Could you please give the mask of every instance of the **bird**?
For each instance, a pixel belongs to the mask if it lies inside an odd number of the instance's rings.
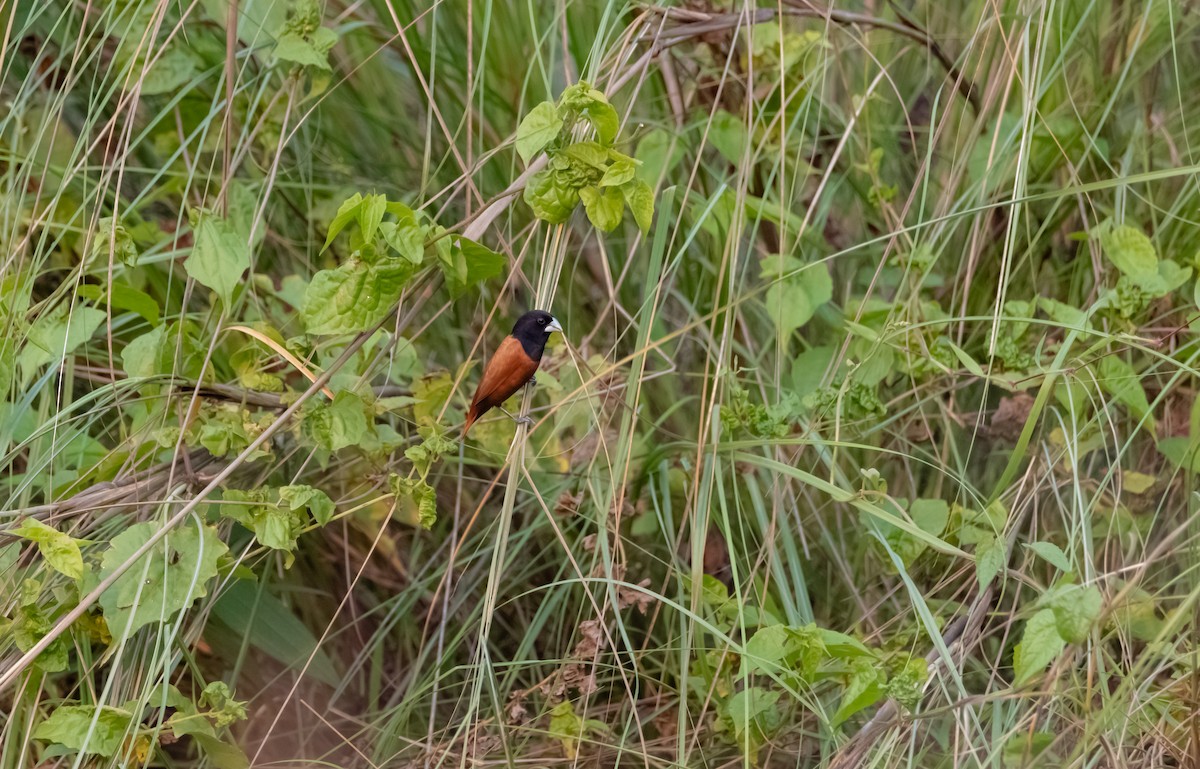
[[[520,388],[532,380],[540,364],[549,335],[554,332],[563,332],[560,324],[550,313],[540,310],[531,310],[518,318],[510,334],[502,342],[486,366],[467,413],[462,434],[464,438],[472,425],[488,410],[499,407]]]

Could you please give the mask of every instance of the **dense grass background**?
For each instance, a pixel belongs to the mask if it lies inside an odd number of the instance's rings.
[[[0,175],[0,767],[105,765],[1083,767],[1193,766],[1200,762],[1196,459],[1198,204],[1200,14],[1188,0],[1026,0],[677,3],[337,0],[22,0],[2,6]],[[401,201],[450,229],[502,254],[504,269],[462,288],[446,280],[433,230],[394,311],[375,333],[305,333],[304,294],[315,273],[359,261],[351,233],[321,250],[340,204],[355,193]],[[631,216],[605,234],[580,209],[562,225],[537,220],[520,194],[530,177],[513,141],[524,115],[582,79],[605,93],[621,118],[615,148],[642,161],[637,176],[655,189],[655,221],[643,234]],[[537,421],[529,433],[498,416],[451,445],[483,361],[523,310],[548,307],[564,325],[523,405]],[[200,283],[185,261],[204,248],[221,259]],[[318,489],[332,501],[287,504],[286,486]],[[333,403],[304,377],[324,374]],[[98,584],[130,567],[97,602]],[[134,550],[169,530],[146,558]]]

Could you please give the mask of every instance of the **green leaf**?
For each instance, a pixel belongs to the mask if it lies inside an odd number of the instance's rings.
[[[1063,638],[1059,635],[1054,612],[1048,608],[1039,611],[1027,622],[1022,638],[1015,648],[1014,659],[1015,683],[1021,685],[1042,672],[1062,651],[1065,645]]]
[[[1099,381],[1104,390],[1128,409],[1131,415],[1139,420],[1145,418],[1153,430],[1154,421],[1150,414],[1150,406],[1139,376],[1130,365],[1117,355],[1106,355],[1099,362]]]
[[[727,728],[732,728],[738,743],[747,754],[754,755],[764,741],[775,733],[782,724],[782,713],[777,705],[782,693],[776,690],[767,690],[760,687],[748,687],[732,695],[726,702],[721,710],[721,719]]]
[[[529,182],[523,194],[523,199],[530,207],[536,217],[552,224],[563,223],[568,219],[580,200],[578,189],[559,182],[559,174],[549,169],[538,173]]]
[[[642,137],[637,146],[636,155],[641,164],[636,170],[637,177],[652,187],[656,186],[663,177],[671,172],[684,156],[685,148],[682,141],[671,133],[661,128],[655,128]]]
[[[146,293],[123,282],[113,280],[109,285],[85,284],[78,287],[77,292],[78,296],[88,299],[101,305],[110,304],[114,309],[131,311],[139,315],[154,325],[158,325],[160,318],[160,311],[157,302]]]
[[[55,625],[54,617],[41,594],[41,583],[27,579],[22,583],[19,603],[11,627],[6,630],[20,651],[27,652],[44,639]],[[66,670],[69,666],[72,647],[72,637],[64,633],[50,643],[35,659],[35,665],[44,672],[58,672]]]
[[[285,559],[285,565],[290,567],[292,560],[291,555],[297,544],[296,539],[299,533],[299,522],[296,515],[282,508],[276,502],[274,489],[260,488],[246,491],[226,488],[223,493],[223,503],[218,508],[221,515],[236,521],[254,533],[257,540],[266,547],[286,552],[289,557]]]
[[[456,298],[464,294],[470,286],[500,275],[508,263],[505,257],[472,240],[452,234],[450,251],[445,254],[439,253],[439,258],[451,297]]]
[[[174,42],[168,46],[165,52],[161,53],[145,73],[141,83],[140,93],[144,96],[172,93],[192,79],[200,71],[200,58],[180,42]]]
[[[403,505],[402,518],[427,530],[431,529],[437,520],[436,491],[422,478],[408,478],[392,473],[389,477],[389,485],[392,492]]]
[[[1098,588],[1094,586],[1082,586],[1068,583],[1054,586],[1039,599],[1037,606],[1047,607],[1054,613],[1056,630],[1062,639],[1070,643],[1081,643],[1086,640],[1101,611],[1103,599]]]
[[[724,110],[719,110],[712,116],[708,131],[708,143],[714,147],[728,162],[736,166],[742,165],[746,159],[746,149],[749,144],[749,136],[745,125],[742,119]]]
[[[383,222],[379,228],[385,242],[403,258],[418,267],[423,261],[425,254],[425,244],[427,228],[417,225],[414,217],[410,221],[392,222]]]
[[[765,299],[766,310],[781,336],[787,336],[808,322],[820,306],[832,298],[832,282],[827,268],[822,264],[815,264],[790,277],[779,280],[768,288]],[[774,258],[769,256],[764,258],[764,263]]]
[[[563,126],[563,120],[553,103],[546,101],[535,106],[525,117],[518,128],[516,138],[516,148],[523,161],[527,164],[549,144],[557,138]]]
[[[69,313],[67,307],[61,307],[39,317],[26,333],[26,343],[17,357],[17,362],[26,380],[45,363],[71,355],[76,349],[89,340],[105,319],[106,313],[96,308],[75,306]]]
[[[909,711],[913,711],[919,703],[922,697],[924,684],[928,678],[928,663],[920,657],[909,658],[903,668],[892,677],[886,684],[886,696],[895,700]]]
[[[307,38],[295,32],[285,32],[278,37],[273,53],[276,60],[298,65],[316,68],[327,71],[332,71],[328,59],[328,52],[336,42],[337,36],[333,31],[322,27],[315,31],[311,37]]]
[[[817,390],[833,359],[836,349],[832,346],[822,346],[809,349],[795,357],[791,370],[793,391],[801,398]]]
[[[654,196],[651,187],[644,181],[639,178],[623,184],[621,188],[627,204],[639,228],[643,234],[648,232],[652,223],[654,210]]]
[[[78,541],[67,535],[33,518],[25,518],[18,527],[10,529],[8,533],[35,542],[41,555],[53,569],[76,581],[83,577],[83,561]]]
[[[322,248],[322,253],[326,250],[338,234],[349,224],[357,220],[359,209],[363,202],[361,194],[357,193],[343,201],[328,228],[326,240]]]
[[[72,750],[108,757],[117,756],[134,719],[130,712],[109,706],[79,705],[59,705],[48,718],[37,726],[32,734],[34,738],[58,744]]]
[[[232,305],[233,294],[243,274],[250,266],[249,232],[237,226],[230,220],[221,218],[211,214],[202,214],[194,233],[194,248],[184,263],[188,275],[200,283],[216,292],[227,309]]]
[[[169,533],[133,564],[99,599],[109,628],[115,638],[126,637],[145,625],[165,621],[178,611],[188,607],[197,599],[207,594],[208,581],[217,575],[217,560],[229,550],[212,527],[202,525],[194,517]],[[159,523],[147,522],[130,526],[112,539],[101,560],[100,578],[110,575],[159,530]]]
[[[1006,740],[1001,754],[1004,769],[1050,769],[1061,766],[1059,758],[1050,748],[1057,736],[1052,732],[1023,730],[1014,734]]]
[[[597,186],[603,188],[623,185],[633,180],[636,174],[637,162],[627,157],[619,157],[607,168]]]
[[[145,378],[169,372],[163,370],[163,357],[166,350],[166,327],[159,326],[133,339],[126,345],[121,354],[124,370],[130,378]]]
[[[1163,622],[1158,616],[1154,596],[1140,588],[1127,589],[1128,585],[1118,582],[1113,588],[1125,594],[1124,600],[1113,606],[1110,615],[1110,622],[1119,630],[1141,641],[1150,642],[1155,640],[1162,630]]]
[[[99,220],[97,230],[92,243],[91,258],[108,263],[111,255],[112,261],[129,266],[135,266],[138,259],[138,253],[132,237],[126,228],[112,217],[105,217]]]
[[[292,511],[307,509],[318,524],[324,526],[332,520],[335,510],[333,502],[325,492],[308,485],[290,485],[279,488],[279,500]]]
[[[832,720],[832,725],[839,725],[856,713],[876,703],[884,696],[887,677],[876,661],[865,659],[857,659],[852,663],[850,675],[837,711]]]
[[[413,274],[412,262],[394,258],[385,258],[374,264],[346,264],[332,270],[322,270],[314,276],[307,289],[301,315],[308,333],[314,335],[327,335],[359,332],[372,327],[382,320],[398,301],[404,286]]]
[[[623,193],[617,188],[609,187],[599,189],[594,187],[584,187],[579,192],[589,219],[595,227],[605,232],[610,232],[619,225],[624,205]]]
[[[1058,546],[1050,542],[1038,541],[1025,546],[1031,550],[1044,560],[1064,572],[1069,572],[1072,570],[1069,558],[1066,555]]]
[[[1139,229],[1126,225],[1117,226],[1109,219],[1092,230],[1093,237],[1098,237],[1105,256],[1124,274],[1128,275],[1137,282],[1144,280],[1154,280],[1158,278],[1158,255],[1150,239]]]
[[[592,104],[587,107],[584,113],[587,119],[592,125],[596,133],[597,138],[602,144],[611,146],[615,140],[619,130],[619,116],[613,107],[606,101],[593,100]],[[592,91],[593,94],[599,94],[599,91]]]
[[[357,219],[363,240],[371,241],[377,232],[386,212],[387,204],[386,196],[381,194],[373,194],[365,197],[357,210]]]
[[[780,668],[806,679],[812,677],[825,654],[825,646],[815,626],[793,627],[776,624],[759,628],[746,644],[738,676],[741,678],[760,670],[775,672]]]
[[[608,728],[604,723],[596,720],[580,718],[575,712],[572,703],[568,701],[563,701],[550,710],[549,735],[560,742],[567,758],[572,760],[578,757],[578,747],[580,742],[591,734],[597,732],[607,732]]]
[[[976,546],[975,554],[976,566],[976,575],[981,589],[987,587],[998,574],[1002,574],[1005,565],[1006,553],[1005,544],[1003,540],[991,534],[985,534]]]
[[[367,438],[370,427],[362,399],[352,392],[344,390],[336,394],[332,403],[320,402],[313,404],[307,411],[301,425],[302,433],[316,445],[328,451],[335,451],[352,446],[357,446]]]

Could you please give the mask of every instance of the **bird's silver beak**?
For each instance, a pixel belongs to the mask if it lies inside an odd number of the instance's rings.
[[[550,322],[545,329],[547,334],[554,332],[562,333],[562,329],[557,320],[552,317]]]

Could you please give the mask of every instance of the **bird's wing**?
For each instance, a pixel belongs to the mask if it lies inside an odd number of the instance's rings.
[[[537,370],[539,362],[531,359],[525,352],[519,341],[511,336],[507,336],[503,341],[488,363],[471,404],[472,411],[479,413],[502,403],[506,400],[530,379]]]

